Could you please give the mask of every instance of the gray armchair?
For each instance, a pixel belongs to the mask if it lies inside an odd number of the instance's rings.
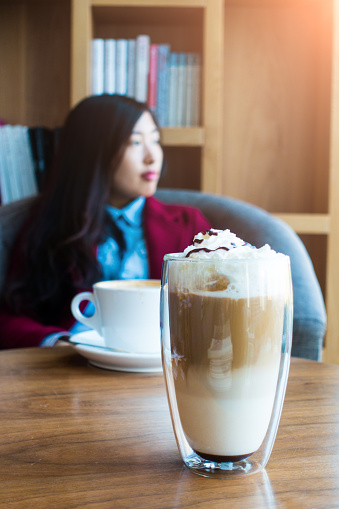
[[[326,314],[323,297],[309,256],[302,242],[292,229],[285,223],[259,208],[238,200],[194,191],[159,189],[155,195],[164,202],[190,205],[199,208],[208,219],[213,227],[220,229],[228,228],[246,241],[258,247],[267,243],[275,250],[289,255],[291,259],[292,275],[294,294],[294,310],[292,355],[315,360],[321,360],[323,341],[326,329]],[[35,198],[29,198],[0,207],[0,297],[1,295],[5,276],[9,262],[10,252],[16,235],[25,218]]]

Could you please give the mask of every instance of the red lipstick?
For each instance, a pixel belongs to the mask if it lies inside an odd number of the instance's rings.
[[[158,179],[159,175],[156,171],[149,170],[141,174],[142,178],[148,181],[154,181]]]

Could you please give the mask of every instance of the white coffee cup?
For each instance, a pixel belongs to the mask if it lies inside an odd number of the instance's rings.
[[[116,280],[100,282],[93,285],[93,292],[83,292],[76,295],[72,300],[71,309],[74,317],[80,322],[97,331],[100,336],[104,338],[105,345],[109,348],[126,352],[147,354],[160,353],[161,348],[160,337],[160,280]],[[79,306],[82,301],[89,301],[94,304],[95,310],[93,316],[87,317],[80,311]]]

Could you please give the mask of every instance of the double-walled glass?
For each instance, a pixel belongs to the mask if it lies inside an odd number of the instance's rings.
[[[212,260],[190,259],[176,253],[164,257],[161,299],[162,360],[173,427],[179,450],[185,465],[198,474],[215,477],[239,476],[254,473],[265,467],[271,454],[278,427],[286,389],[291,354],[293,305],[290,263],[288,256],[280,255],[262,259],[242,259]]]

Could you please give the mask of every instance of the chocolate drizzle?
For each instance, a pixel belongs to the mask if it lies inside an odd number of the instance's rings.
[[[219,250],[223,250],[227,252],[237,247],[236,243],[232,242],[230,242],[231,247],[230,248],[223,246],[218,247],[214,249],[210,249],[206,247],[199,247],[191,249],[186,255],[185,257],[188,258],[193,253],[201,252],[202,251],[208,253],[213,252]],[[201,233],[204,237],[208,235],[211,237],[212,236],[218,236],[220,232],[220,230],[209,229],[208,231],[202,232]],[[196,235],[193,240],[193,246],[197,246],[203,243],[206,239],[207,238],[196,238]],[[248,246],[253,248],[254,246],[246,242],[244,242],[240,245],[244,246]]]
[[[203,248],[199,248],[193,249],[189,252],[187,253],[185,257],[189,257],[192,253],[200,252],[203,251],[208,253],[213,251],[213,252],[218,250],[222,250],[229,251],[229,248],[225,247],[219,247],[215,249],[210,249],[202,247]]]
[[[218,236],[218,232],[211,229],[201,233],[204,236],[208,235],[211,236]],[[193,240],[193,245],[197,245],[201,244],[205,240],[204,238],[200,239],[197,239],[195,236]]]

